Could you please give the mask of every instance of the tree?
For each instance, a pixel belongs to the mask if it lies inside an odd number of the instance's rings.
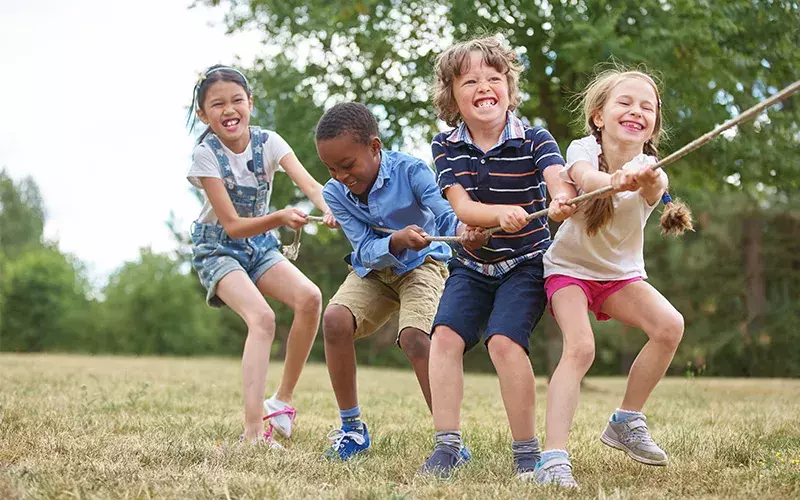
[[[4,168],[0,173],[0,253],[11,259],[15,258],[28,246],[41,244],[44,224],[44,213],[43,202],[37,185],[29,176],[16,184]]]

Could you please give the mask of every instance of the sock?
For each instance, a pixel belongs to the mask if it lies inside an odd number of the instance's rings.
[[[612,416],[612,420],[615,422],[621,422],[625,421],[630,418],[638,416],[643,416],[642,412],[634,411],[630,411],[617,408],[615,412]]]
[[[358,405],[352,408],[344,410],[340,410],[340,417],[342,421],[342,427],[345,431],[356,430],[360,431],[363,427],[360,419],[361,415],[360,408]]]
[[[537,469],[543,465],[549,460],[555,458],[564,458],[568,460],[569,458],[568,452],[566,450],[558,449],[554,449],[552,450],[548,450],[542,451],[541,458],[537,465]]]
[[[445,446],[459,452],[464,445],[463,443],[461,431],[436,431],[434,437],[435,447]]]
[[[520,441],[512,441],[512,452],[515,460],[522,456],[531,455],[541,455],[541,450],[537,436],[532,438],[533,439]]]

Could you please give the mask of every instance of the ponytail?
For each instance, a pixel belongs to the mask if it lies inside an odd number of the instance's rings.
[[[593,237],[603,227],[609,224],[613,220],[614,214],[614,208],[612,196],[605,196],[603,197],[595,198],[585,204],[581,209],[585,217],[587,234]],[[605,160],[601,146],[601,152],[598,157],[598,167],[601,172],[608,172],[608,166]],[[593,127],[592,135],[596,138],[597,144],[602,145],[602,133],[600,129]]]

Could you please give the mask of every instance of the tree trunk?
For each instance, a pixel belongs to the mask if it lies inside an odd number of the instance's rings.
[[[758,337],[763,328],[766,302],[766,290],[763,254],[763,222],[760,214],[754,212],[745,216],[743,220],[743,236],[744,260],[746,283],[746,323],[744,331],[744,341],[750,354],[748,361],[747,359],[748,372],[752,372],[752,368],[755,363],[755,348],[758,341]]]

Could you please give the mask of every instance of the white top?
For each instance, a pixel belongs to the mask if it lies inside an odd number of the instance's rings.
[[[611,280],[622,280],[637,277],[647,278],[644,265],[643,251],[644,225],[658,203],[650,206],[638,192],[626,191],[613,194],[614,218],[609,225],[601,229],[593,236],[587,235],[584,216],[579,210],[561,225],[543,260],[545,277],[560,274],[586,280],[606,281]],[[601,149],[593,135],[572,142],[567,150],[566,165],[559,173],[565,181],[575,184],[569,176],[569,169],[578,161],[586,161],[599,170],[598,159]],[[654,164],[655,158],[642,154],[624,165],[623,169],[640,169],[642,164]]]
[[[194,147],[192,164],[186,177],[192,185],[202,190],[204,197],[204,204],[196,222],[214,225],[219,222],[199,179],[203,177],[209,177],[222,179],[222,172],[214,153],[206,144],[202,143]],[[264,167],[268,181],[271,186],[275,171],[282,170],[279,163],[292,149],[284,139],[274,131],[262,129],[262,132],[268,132],[268,137],[264,147],[263,155]],[[238,154],[234,153],[222,143],[222,148],[228,157],[235,185],[257,187],[258,183],[255,174],[247,169],[247,162],[253,159],[251,146],[249,142],[244,152]],[[272,190],[269,189],[266,202],[268,207]]]

